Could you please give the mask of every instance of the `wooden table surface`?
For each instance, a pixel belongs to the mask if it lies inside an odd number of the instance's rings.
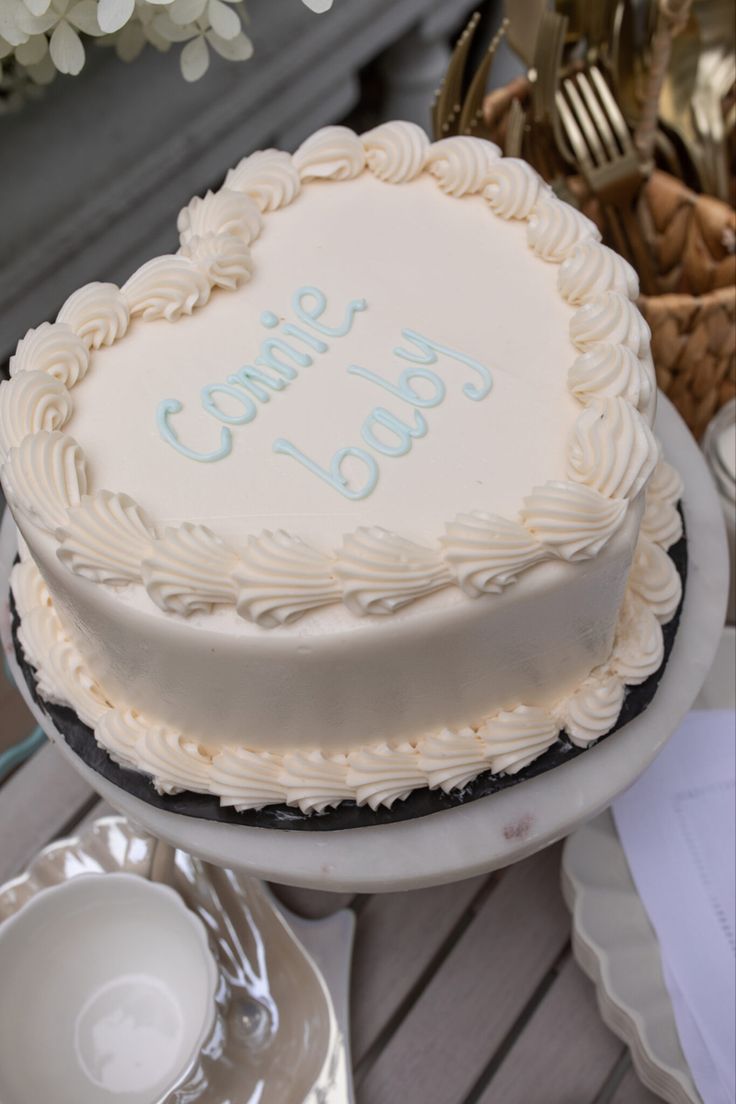
[[[570,955],[570,918],[562,900],[559,882],[560,846],[556,846],[505,870],[451,885],[407,892],[351,896],[275,887],[279,897],[295,912],[314,918],[349,905],[357,916],[351,999],[351,1032],[357,1104],[653,1104],[656,1098],[638,1082],[625,1047],[599,1019],[593,987]],[[74,833],[80,823],[111,811],[48,743],[0,787],[0,883],[22,871],[39,849],[56,838]],[[20,708],[10,710],[11,693],[0,678],[0,726],[5,737],[12,722],[18,739],[28,731],[29,721]]]

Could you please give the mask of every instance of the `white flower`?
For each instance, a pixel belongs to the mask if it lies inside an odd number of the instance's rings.
[[[94,0],[80,0],[70,6],[70,0],[53,0],[44,16],[37,17],[39,22],[48,20],[55,13],[57,20],[49,41],[49,52],[56,69],[61,73],[77,75],[83,67],[85,59],[85,50],[78,32],[95,35],[100,33]],[[44,25],[45,30],[50,29]]]
[[[85,52],[80,38],[75,29],[65,20],[60,20],[54,30],[49,43],[49,51],[54,64],[59,72],[74,75],[78,74],[83,67],[85,59]]]
[[[129,21],[135,12],[135,0],[99,0],[97,16],[101,30],[107,34],[113,34],[122,29]]]
[[[19,0],[3,0],[0,4],[0,37],[11,46],[15,47],[25,42],[29,33],[23,30],[21,24],[25,9]]]
[[[239,2],[237,0],[173,0],[167,11],[173,23],[183,26],[206,19],[208,25],[219,37],[228,41],[235,38],[242,30],[241,22],[237,12],[227,5]]]
[[[227,38],[208,25],[206,19],[199,19],[196,25],[197,30],[194,37],[187,36],[188,40],[183,48],[180,58],[180,67],[184,79],[190,82],[198,80],[208,69],[210,60],[209,47],[225,59],[233,61],[245,60],[252,56],[253,50],[252,42],[242,30],[231,37]],[[186,29],[189,33],[190,24]],[[209,0],[210,6],[214,0]]]
[[[207,0],[173,0],[169,12],[171,18],[173,22],[179,25],[184,25],[195,22],[202,16],[207,6]]]
[[[79,31],[93,37],[98,37],[103,33],[98,20],[98,5],[96,0],[77,0],[66,13],[66,19]],[[59,0],[51,0],[55,4]]]
[[[25,6],[31,14],[38,17],[44,15],[48,10],[50,6],[51,0],[22,0]]]
[[[53,81],[56,75],[56,68],[49,52],[47,51],[43,58],[37,63],[26,67],[26,71],[34,84],[42,86],[49,84]]]
[[[22,44],[16,47],[15,52],[15,60],[27,68],[37,65],[45,57],[48,52],[48,40],[45,34],[40,33],[32,35]]]
[[[52,29],[60,18],[59,12],[49,6],[43,13],[36,14],[22,4],[18,4],[15,9],[16,24],[20,32],[28,37],[34,34],[44,33]]]
[[[147,43],[164,52],[175,43],[182,43],[180,62],[182,74],[187,81],[198,80],[209,68],[210,48],[228,61],[247,60],[253,54],[253,46],[241,24],[242,0],[0,0],[0,60],[9,59],[3,86],[20,98],[35,85],[50,83],[57,71],[76,76],[85,63],[85,47],[81,35],[91,36],[106,44],[114,45],[121,60],[132,61]],[[316,14],[331,9],[333,0],[302,0]]]
[[[146,33],[142,22],[138,19],[134,19],[127,23],[113,39],[117,55],[122,61],[131,62],[140,54],[147,41]]]
[[[169,50],[171,45],[170,41],[162,37],[155,27],[155,21],[162,11],[162,4],[150,2],[146,0],[136,0],[136,8],[135,15],[122,31],[115,35],[109,36],[108,40],[115,45],[118,56],[123,60],[127,61],[135,58],[146,43],[151,45],[162,53]]]

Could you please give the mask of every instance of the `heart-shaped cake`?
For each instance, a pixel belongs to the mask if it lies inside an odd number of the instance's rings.
[[[360,136],[341,126],[319,130],[292,155],[272,149],[252,154],[230,171],[222,188],[192,200],[179,214],[180,250],[145,263],[122,287],[94,282],[70,296],[57,317],[22,338],[0,391],[2,484],[25,544],[13,578],[22,645],[46,700],[70,704],[114,759],[149,774],[160,791],[193,790],[244,810],[284,802],[313,813],[347,800],[388,806],[420,786],[455,791],[483,772],[517,772],[563,738],[587,746],[614,727],[628,684],[642,682],[662,663],[662,625],[679,605],[680,580],[665,550],[681,536],[679,476],[660,458],[652,427],[656,390],[646,325],[634,304],[639,286],[631,266],[603,245],[595,225],[555,196],[530,167],[479,138],[454,137],[431,143],[414,124],[393,121]]]

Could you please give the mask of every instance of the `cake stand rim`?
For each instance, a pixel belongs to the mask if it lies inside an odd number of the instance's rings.
[[[646,768],[692,706],[715,656],[724,620],[729,571],[725,529],[717,493],[701,451],[673,405],[659,393],[656,426],[666,456],[674,462],[684,482],[683,506],[688,536],[688,578],[678,630],[671,655],[654,698],[646,710],[608,740],[554,770],[476,801],[408,821],[327,832],[293,832],[200,820],[157,809],[105,779],[82,762],[34,702],[16,662],[9,633],[9,617],[4,615],[0,628],[11,673],[34,717],[64,756],[96,792],[112,806],[156,836],[207,861],[271,881],[313,889],[343,892],[378,892],[420,888],[464,879],[512,864],[563,838],[584,822],[597,815]],[[8,577],[15,553],[15,527],[7,509],[0,529],[0,593],[7,608]]]

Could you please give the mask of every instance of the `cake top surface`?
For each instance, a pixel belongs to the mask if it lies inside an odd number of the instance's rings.
[[[206,308],[171,325],[166,319],[132,322],[124,340],[99,355],[97,367],[85,380],[67,430],[82,443],[97,486],[125,491],[161,523],[201,522],[234,541],[265,528],[286,528],[326,551],[337,547],[348,531],[362,525],[379,525],[419,541],[435,540],[458,511],[484,510],[515,517],[531,487],[550,478],[565,479],[565,444],[580,408],[567,388],[567,371],[576,354],[567,331],[572,310],[557,293],[555,267],[541,264],[526,246],[523,225],[493,218],[481,196],[453,200],[426,177],[410,187],[390,187],[367,174],[347,182],[313,182],[288,206],[270,215],[252,248],[253,276],[238,291],[215,294]],[[169,420],[188,456],[160,432],[156,415],[165,399],[182,404]],[[336,453],[351,449],[341,467],[347,486],[328,474]],[[252,374],[246,391],[236,375],[246,366],[266,376],[279,390]],[[323,306],[316,329],[306,321]],[[288,380],[265,359],[284,364]]]
[[[419,127],[395,121],[359,137],[343,126],[319,130],[292,155],[278,151],[255,152],[230,171],[221,190],[196,198],[179,214],[180,250],[146,263],[121,287],[90,283],[67,299],[55,322],[28,332],[11,361],[11,381],[0,385],[0,457],[4,489],[17,515],[49,535],[68,570],[119,592],[134,583],[164,612],[186,617],[234,605],[238,617],[270,629],[341,601],[352,614],[387,614],[436,591],[457,585],[469,598],[500,591],[542,560],[578,561],[597,555],[615,533],[654,469],[657,449],[650,430],[655,396],[647,327],[633,304],[639,289],[631,266],[602,245],[594,224],[557,198],[525,162],[502,158],[496,146],[476,138],[454,137],[431,144]]]

